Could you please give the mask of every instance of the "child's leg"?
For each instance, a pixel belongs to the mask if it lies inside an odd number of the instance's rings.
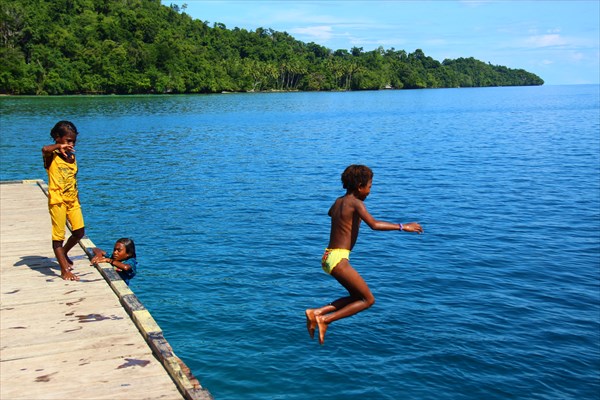
[[[70,250],[84,237],[85,233],[85,228],[80,228],[82,229],[74,230],[72,234],[64,245],[63,248],[65,257],[70,265],[73,265],[73,263],[67,255]]]
[[[63,246],[62,245],[63,241],[57,241],[53,240],[52,242],[53,250],[58,262],[61,269],[61,275],[62,279],[67,280],[79,280],[79,278],[71,272],[71,267],[66,258]]]
[[[66,259],[72,267],[73,263],[70,259],[67,254],[85,235],[84,222],[80,204],[77,200],[76,202],[66,204],[66,215],[71,225],[72,230],[72,234],[67,241],[63,246]]]
[[[316,316],[322,315],[336,311],[344,307],[350,303],[355,300],[351,297],[344,297],[337,300],[331,303],[320,308],[314,309],[307,309],[305,310],[307,329],[312,340],[314,338],[314,334],[317,324]]]
[[[65,204],[56,204],[50,205],[49,209],[52,225],[52,247],[58,262],[61,269],[61,277],[65,280],[78,280],[80,279],[71,272],[72,267],[66,257],[65,251],[63,247],[63,242],[65,234],[65,229],[67,214]]]
[[[305,310],[306,319],[307,321],[307,329],[311,338],[314,338],[314,332],[317,325],[316,316],[327,314],[338,310],[346,306],[356,300],[352,297],[348,296],[339,299],[327,305],[317,309],[309,309]]]
[[[332,276],[343,286],[348,290],[350,296],[341,298],[337,300],[330,305],[322,308],[316,311],[321,311],[332,310],[329,312],[318,315],[315,310],[315,319],[319,329],[319,342],[323,344],[326,331],[329,324],[334,321],[351,316],[370,307],[374,304],[375,299],[366,283],[354,268],[350,264],[345,258],[336,266],[332,272]]]

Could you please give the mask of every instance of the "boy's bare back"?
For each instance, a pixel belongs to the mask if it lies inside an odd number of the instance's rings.
[[[328,213],[331,218],[331,226],[330,239],[328,248],[336,248],[352,250],[358,236],[361,219],[358,209],[366,210],[363,201],[359,199],[352,194],[349,193],[344,196],[337,198]]]

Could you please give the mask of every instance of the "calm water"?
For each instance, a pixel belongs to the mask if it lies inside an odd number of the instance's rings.
[[[80,191],[88,235],[99,247],[109,248],[119,236],[132,237],[137,243],[140,274],[132,282],[132,288],[154,316],[177,353],[217,399],[599,399],[600,387],[600,124],[599,87],[594,85],[342,93],[242,94],[204,96],[1,98],[0,179],[46,178],[39,149],[50,142],[49,129],[60,119],[73,120],[81,132],[77,145]],[[366,163],[375,171],[374,185],[366,206],[377,219],[421,222],[427,232],[423,236],[363,229],[351,261],[369,284],[378,302],[368,311],[330,325],[324,347],[307,337],[303,309],[324,305],[345,293],[333,279],[322,272],[319,263],[330,230],[327,209],[342,192],[340,174],[351,163]]]

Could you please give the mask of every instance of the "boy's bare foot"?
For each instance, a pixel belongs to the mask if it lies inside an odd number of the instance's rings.
[[[308,309],[305,311],[306,317],[306,323],[308,332],[312,340],[313,338],[314,340],[314,334],[317,323],[315,316],[314,310],[312,309]]]
[[[65,270],[67,271],[61,271],[61,278],[64,280],[75,281],[79,281],[79,277],[73,274],[70,269]]]
[[[325,335],[328,325],[324,320],[324,316],[318,315],[320,316],[315,316],[319,331],[319,343],[323,346],[324,342]]]

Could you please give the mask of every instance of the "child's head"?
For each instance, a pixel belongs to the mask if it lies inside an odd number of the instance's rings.
[[[372,170],[368,167],[363,165],[349,165],[344,171],[341,176],[341,179],[343,184],[343,188],[349,191],[354,191],[366,186],[373,178],[373,174]]]
[[[113,255],[119,255],[122,260],[130,258],[136,258],[135,244],[132,239],[126,238],[121,238],[116,241],[114,248]]]
[[[58,139],[62,138],[62,137],[70,134],[76,137],[78,133],[77,129],[73,123],[69,121],[59,121],[52,129],[50,134],[52,138],[56,141]]]

